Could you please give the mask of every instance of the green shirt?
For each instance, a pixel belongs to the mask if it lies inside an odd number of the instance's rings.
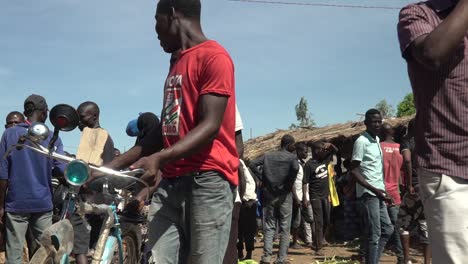
[[[368,183],[378,189],[385,190],[385,186],[383,174],[383,157],[378,136],[375,139],[366,132],[365,132],[355,141],[353,149],[352,161],[360,161],[360,171],[363,176]],[[356,194],[358,198],[362,196],[365,193],[375,196],[371,191],[365,188],[358,183],[356,185]]]

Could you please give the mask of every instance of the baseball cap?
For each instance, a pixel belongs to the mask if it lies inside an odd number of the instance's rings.
[[[48,106],[44,97],[43,97],[39,95],[33,94],[29,96],[28,96],[24,102],[24,105],[25,109],[28,104],[32,104],[34,108],[34,110],[37,110],[44,111],[48,109]]]
[[[127,135],[131,137],[135,137],[138,136],[139,130],[137,124],[138,119],[133,119],[135,120],[131,120],[128,124],[126,130]]]

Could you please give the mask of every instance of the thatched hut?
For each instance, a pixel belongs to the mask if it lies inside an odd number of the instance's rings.
[[[245,150],[244,155],[246,160],[251,160],[269,151],[277,149],[279,145],[281,137],[286,134],[292,135],[296,140],[296,142],[307,142],[307,143],[319,140],[325,140],[334,144],[341,150],[343,159],[351,157],[353,144],[356,138],[365,130],[365,126],[363,122],[347,122],[349,123],[330,125],[318,128],[301,128],[290,130],[279,130],[275,132],[249,140],[244,143]],[[383,120],[387,123],[398,129],[405,128],[413,116],[410,117],[394,118]]]

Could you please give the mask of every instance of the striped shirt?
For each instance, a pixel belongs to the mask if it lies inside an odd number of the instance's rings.
[[[431,33],[448,15],[456,4],[450,0],[430,0],[426,2],[408,5],[400,11],[398,27],[398,36],[402,53],[407,62],[409,78],[412,86],[417,111],[416,122],[415,152],[418,164],[422,168],[434,172],[468,179],[468,58],[464,55],[468,53],[468,31],[467,33],[450,59],[437,70],[429,70],[411,58],[408,48],[414,40],[423,35]]]

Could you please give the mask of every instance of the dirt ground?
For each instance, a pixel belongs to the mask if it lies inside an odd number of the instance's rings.
[[[326,259],[330,259],[334,257],[338,260],[350,260],[352,255],[356,255],[358,249],[356,245],[339,243],[341,244],[331,244],[324,248],[324,256],[315,256],[313,252],[310,248],[296,249],[289,249],[288,255],[288,259],[291,263],[298,264],[315,264],[316,261],[324,261],[326,257]],[[263,249],[263,243],[258,241],[255,245],[255,250],[253,253],[253,259],[258,262],[260,262]],[[386,251],[384,256],[382,258],[380,263],[385,264],[393,264],[397,262],[396,258],[392,252]],[[413,248],[410,255],[413,263],[423,263],[422,254]],[[278,243],[275,243],[273,254],[276,255],[278,251]],[[273,262],[275,258],[271,261]]]
[[[350,260],[352,255],[356,255],[358,250],[357,243],[333,243],[324,248],[324,256],[315,256],[313,252],[310,248],[294,249],[290,248],[288,254],[288,259],[291,263],[298,264],[314,264],[318,261],[322,261],[335,257],[336,260]],[[260,262],[263,249],[263,242],[259,242],[262,238],[256,237],[255,250],[253,253],[253,259],[258,262]],[[392,252],[386,251],[380,263],[385,264],[392,264],[396,263],[396,258]],[[413,264],[418,263],[423,263],[423,258],[421,253],[416,249],[411,249],[410,255]],[[5,263],[4,252],[0,252],[0,264]],[[27,250],[25,246],[23,259],[23,263],[27,263]],[[276,256],[278,249],[278,241],[274,245],[273,255]],[[275,258],[271,259],[273,263]]]

